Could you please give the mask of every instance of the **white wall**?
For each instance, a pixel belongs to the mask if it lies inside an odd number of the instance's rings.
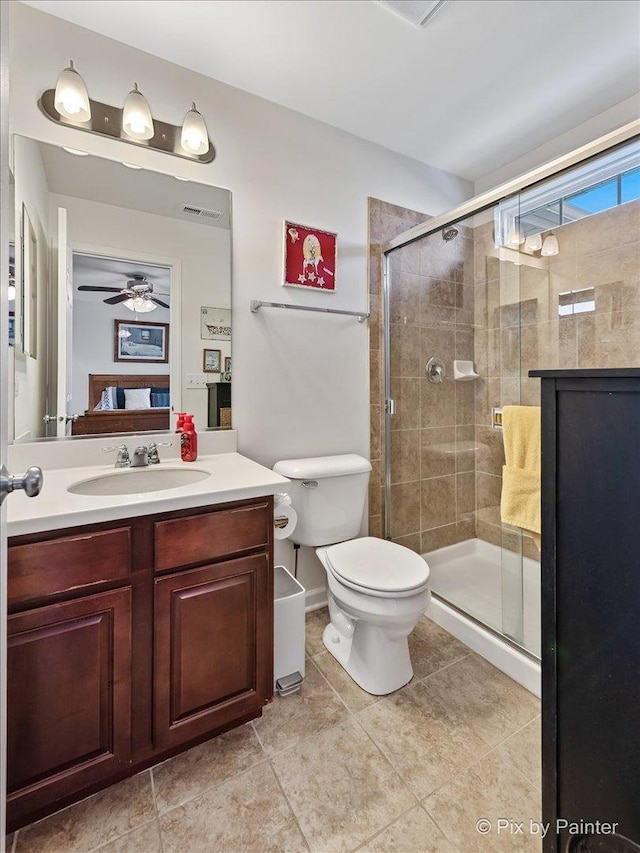
[[[29,139],[16,139],[14,144],[15,190],[16,279],[21,278],[20,245],[20,219],[24,203],[37,239],[37,324],[36,359],[21,351],[19,346],[10,349],[10,373],[8,386],[10,399],[15,409],[15,420],[10,418],[10,436],[28,439],[43,435],[43,418],[46,406],[46,341],[49,258],[50,240],[48,222],[48,184],[38,145]],[[29,320],[25,316],[25,328]]]
[[[11,6],[11,130],[57,144],[82,147],[97,154],[229,188],[233,193],[233,420],[239,432],[240,451],[270,467],[279,458],[351,451],[369,455],[368,328],[353,319],[265,309],[255,316],[248,311],[251,298],[362,310],[367,308],[367,196],[375,196],[399,205],[437,215],[472,195],[470,183],[234,88],[14,2]],[[92,98],[119,105],[135,79],[150,101],[155,116],[179,124],[191,101],[195,101],[206,119],[216,151],[214,163],[203,166],[52,124],[39,111],[35,103],[43,90],[52,86],[71,56],[85,79]],[[317,294],[281,288],[282,220],[287,219],[339,232],[339,254],[336,295]],[[307,587],[321,584],[323,576],[318,563],[304,556],[301,580]],[[288,546],[278,552],[292,562]],[[384,121],[384,105],[380,103],[380,120]]]
[[[475,194],[480,194],[562,155],[566,154],[637,119],[640,114],[640,94],[627,99],[567,132],[532,150],[527,154],[482,177],[475,182]]]
[[[230,236],[227,230],[59,194],[50,194],[51,221],[55,222],[59,205],[68,210],[69,241],[72,249],[102,248],[117,257],[137,257],[141,261],[172,259],[178,263],[182,291],[181,314],[181,350],[182,394],[180,406],[195,414],[196,428],[205,428],[207,424],[207,389],[185,389],[186,373],[202,373],[203,348],[222,349],[222,359],[231,352],[228,343],[221,341],[201,341],[200,336],[200,308],[203,304],[227,308],[230,285]],[[88,373],[169,372],[169,365],[158,365],[156,370],[146,369],[152,365],[135,364],[129,365],[113,361],[113,319],[130,312],[116,305],[116,311],[108,314],[108,322],[111,330],[110,357],[99,369],[92,362],[80,364],[76,356],[76,338],[74,342],[74,372],[85,378],[74,377],[74,412],[83,413],[87,405],[77,405],[75,399],[77,387],[84,388],[84,396],[78,399],[86,401]],[[159,307],[148,319],[168,323],[168,311]],[[76,309],[82,313],[85,303],[77,300],[74,306],[74,336],[78,325],[75,318]],[[175,356],[170,332],[171,361]]]

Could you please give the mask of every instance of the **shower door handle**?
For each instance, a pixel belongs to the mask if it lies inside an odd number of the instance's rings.
[[[385,399],[385,413],[391,415],[396,415],[396,401],[393,399]]]

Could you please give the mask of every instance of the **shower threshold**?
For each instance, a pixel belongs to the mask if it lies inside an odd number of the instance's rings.
[[[498,668],[536,695],[540,696],[540,566],[536,561],[526,558],[520,556],[479,539],[471,539],[423,555],[430,567],[430,582],[433,595],[427,615]],[[510,638],[505,629],[510,624],[513,635],[523,637],[522,645]],[[514,598],[503,607],[503,593]]]

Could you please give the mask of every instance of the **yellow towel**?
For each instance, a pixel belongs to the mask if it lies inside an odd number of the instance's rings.
[[[503,523],[519,527],[532,536],[538,548],[540,548],[541,518],[540,457],[540,407],[508,406],[503,409],[502,417],[503,435],[506,463],[503,469],[503,479],[501,501],[501,518]]]

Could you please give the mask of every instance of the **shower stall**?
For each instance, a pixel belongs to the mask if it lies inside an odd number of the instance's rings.
[[[372,304],[377,290],[376,258],[379,265],[380,328],[372,330],[372,377],[379,358],[381,400],[372,399],[372,421],[379,417],[379,463],[374,462],[370,528],[424,555],[430,566],[434,618],[529,688],[536,691],[540,650],[540,555],[533,538],[501,522],[500,505],[504,459],[501,425],[502,407],[515,404],[539,406],[539,381],[528,376],[531,369],[640,366],[640,127],[630,127],[506,186],[466,203],[448,215],[420,222],[417,213],[371,201],[379,243],[372,246]],[[387,237],[402,222],[407,230]]]

